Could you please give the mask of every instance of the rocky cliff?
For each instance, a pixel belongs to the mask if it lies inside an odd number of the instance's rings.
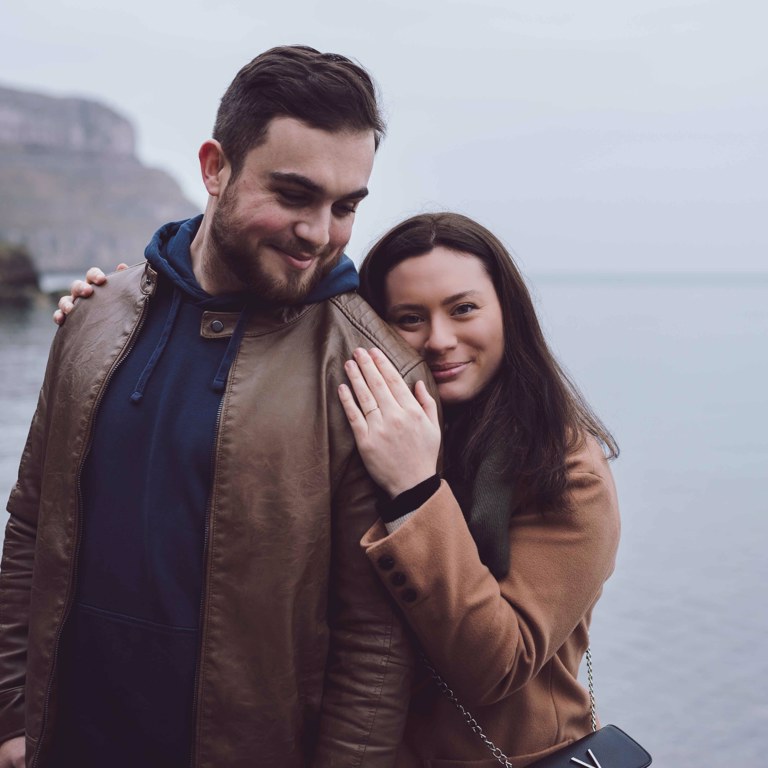
[[[97,102],[76,98],[57,98],[0,87],[0,239],[26,246],[41,270],[81,270],[94,264],[110,269],[120,261],[139,261],[149,237],[159,224],[196,214],[198,208],[185,198],[178,185],[166,172],[144,166],[135,155],[135,132],[129,120]]]
[[[23,301],[37,295],[39,291],[39,283],[38,276],[31,257],[23,247],[15,246],[0,242],[0,299],[4,302],[11,300],[18,300]]]

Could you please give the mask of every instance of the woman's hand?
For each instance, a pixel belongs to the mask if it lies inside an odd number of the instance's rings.
[[[26,764],[25,761],[25,736],[19,736],[10,739],[0,744],[0,768],[24,768]]]
[[[75,280],[72,284],[69,295],[62,296],[58,303],[58,309],[54,312],[53,317],[54,322],[58,325],[62,325],[68,315],[74,307],[75,301],[80,298],[87,298],[93,294],[94,289],[93,285],[102,285],[107,282],[107,278],[104,272],[98,267],[92,267],[86,272],[85,280]],[[122,263],[117,266],[117,272],[127,268],[128,264]]]
[[[355,350],[353,359],[344,364],[355,398],[347,385],[339,385],[339,396],[354,435],[358,449],[369,473],[377,484],[393,498],[435,474],[441,441],[441,433],[436,402],[429,393],[423,381],[417,381],[413,395],[404,380],[382,352],[374,348],[369,352],[362,349]]]

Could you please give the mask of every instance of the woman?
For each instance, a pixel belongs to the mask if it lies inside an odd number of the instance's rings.
[[[504,246],[483,226],[457,213],[420,214],[396,226],[374,246],[361,267],[361,294],[428,363],[436,381],[444,418],[442,481],[436,473],[441,444],[439,410],[421,381],[412,394],[379,350],[358,350],[346,366],[351,388],[343,385],[338,392],[367,468],[388,496],[381,505],[382,518],[360,543],[410,625],[425,656],[488,736],[518,768],[543,757],[591,731],[590,699],[576,678],[586,648],[591,612],[614,565],[619,535],[618,500],[606,458],[618,455],[616,444],[549,352],[524,281]],[[397,768],[499,765],[421,663]],[[88,281],[103,282],[103,273],[91,271]],[[88,295],[91,289],[79,284],[77,295]]]
[[[443,481],[436,477],[440,438],[437,408],[421,382],[412,395],[381,352],[358,350],[345,367],[352,387],[341,386],[339,394],[367,467],[389,498],[382,506],[382,521],[369,530],[361,543],[382,580],[400,606],[425,655],[494,744],[507,754],[514,766],[525,766],[591,731],[589,696],[577,681],[578,666],[587,647],[591,612],[614,565],[619,535],[619,519],[615,489],[604,451],[613,459],[618,453],[617,445],[560,368],[547,347],[523,279],[503,245],[481,225],[457,213],[420,214],[396,226],[375,245],[361,267],[361,293],[407,342],[421,352],[435,376],[445,419]],[[425,670],[414,692],[399,766],[490,766],[499,764]]]

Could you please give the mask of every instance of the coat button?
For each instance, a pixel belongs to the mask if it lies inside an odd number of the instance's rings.
[[[218,320],[213,320],[210,325],[211,330],[215,333],[221,333],[224,329],[224,325],[222,321]]]
[[[394,558],[390,555],[382,555],[378,560],[378,564],[381,569],[386,571],[390,570],[394,567],[395,563]]]
[[[406,583],[407,579],[404,573],[400,572],[394,572],[390,577],[390,581],[393,585],[397,587],[402,586]]]
[[[402,591],[401,594],[403,601],[411,603],[415,601],[418,597],[418,593],[413,588],[409,588]]]

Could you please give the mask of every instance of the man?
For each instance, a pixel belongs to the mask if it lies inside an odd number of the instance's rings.
[[[0,768],[25,764],[31,768],[314,766],[386,766],[394,760],[408,697],[410,659],[407,639],[357,542],[376,517],[374,486],[364,470],[336,394],[345,361],[357,346],[379,345],[411,383],[428,378],[427,369],[355,293],[356,271],[344,253],[358,204],[363,200],[382,128],[372,83],[365,71],[345,58],[301,46],[271,49],[241,69],[221,101],[212,138],[200,147],[200,167],[209,198],[203,217],[161,227],[146,250],[147,261],[110,277],[109,286],[71,315],[54,341],[41,395],[10,502],[0,585]]]

